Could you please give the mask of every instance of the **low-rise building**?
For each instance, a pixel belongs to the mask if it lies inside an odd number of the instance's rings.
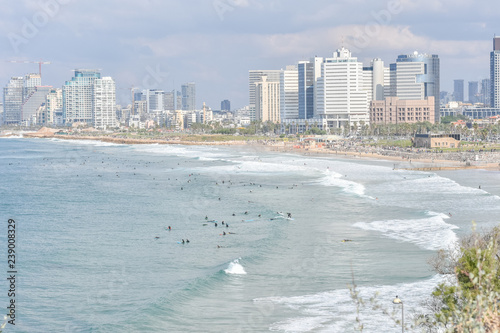
[[[412,139],[414,147],[419,148],[456,148],[460,146],[460,134],[416,134],[414,138]]]
[[[370,104],[370,123],[377,124],[388,124],[409,123],[426,122],[434,123],[435,106],[434,97],[430,96],[423,100],[401,100],[397,97],[387,97],[384,101],[373,100]]]

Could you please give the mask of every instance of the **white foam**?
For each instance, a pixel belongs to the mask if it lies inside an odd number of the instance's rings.
[[[428,218],[403,220],[392,220],[368,222],[359,222],[354,224],[354,226],[364,230],[381,232],[384,236],[405,242],[410,242],[424,249],[431,250],[445,249],[457,242],[458,238],[453,230],[459,227],[447,223],[443,220],[450,217],[445,214],[433,212],[427,212]]]
[[[291,297],[271,297],[254,299],[254,302],[267,302],[283,306],[297,313],[297,315],[282,321],[273,323],[270,327],[270,331],[289,332],[355,332],[356,320],[356,304],[350,295],[350,289],[339,289],[315,294]],[[390,313],[394,311],[395,315],[394,319],[401,319],[401,314],[399,306],[393,305],[392,301],[396,295],[404,302],[406,322],[410,322],[410,314],[414,312],[426,313],[425,309],[421,305],[431,294],[438,283],[444,282],[444,277],[436,275],[432,278],[417,282],[392,285],[370,286],[357,287],[360,298],[364,300],[367,305],[360,308],[360,319],[364,326],[364,330],[368,332],[400,332],[401,326],[396,324],[388,315],[383,314],[382,309],[386,309]],[[370,305],[370,298],[375,297],[381,308],[376,311]]]
[[[237,163],[232,165],[210,167],[216,172],[232,173],[245,174],[273,174],[277,173],[281,174],[286,173],[298,173],[303,174],[304,172],[311,171],[311,169],[300,166],[298,166],[282,163],[272,163],[260,161],[249,161],[227,160],[228,162]]]
[[[239,263],[239,259],[237,259],[229,263],[228,268],[223,271],[227,274],[244,275],[246,275],[247,274],[243,266]]]
[[[352,181],[346,179],[346,177],[338,173],[329,171],[328,170],[324,172],[325,176],[315,183],[325,186],[333,186],[342,188],[345,192],[357,195],[363,197],[374,199],[373,197],[365,195],[365,190],[366,190],[365,186],[359,183]]]
[[[122,146],[126,144],[123,144],[117,143],[98,141],[100,140],[71,140],[54,138],[50,138],[49,140],[55,142],[63,143],[68,144],[89,145],[90,146]]]
[[[221,153],[216,150],[216,148],[203,146],[204,147],[190,146],[184,146],[176,144],[157,144],[137,145],[133,146],[136,150],[149,153],[162,155],[166,155],[191,158],[198,158],[201,160],[213,160],[221,158]]]

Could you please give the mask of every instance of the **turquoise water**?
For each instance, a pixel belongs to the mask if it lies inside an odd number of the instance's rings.
[[[379,292],[378,301],[392,311],[392,300],[396,294],[405,301],[405,312],[418,311],[421,303],[441,278],[430,271],[426,261],[437,249],[449,247],[460,235],[470,231],[473,219],[481,227],[495,226],[500,208],[500,172],[473,170],[436,173],[394,170],[391,162],[304,156],[260,151],[247,147],[205,147],[162,145],[117,145],[91,141],[70,141],[13,138],[0,140],[0,209],[3,228],[0,239],[6,250],[7,219],[16,219],[18,290],[15,332],[354,332],[356,310],[347,287],[354,279],[365,298]],[[380,312],[367,309],[360,314],[368,332],[399,332],[400,328]],[[8,303],[6,279],[1,280],[0,302]],[[7,270],[7,254],[4,250],[5,274]],[[293,220],[284,218],[287,212],[291,212]]]

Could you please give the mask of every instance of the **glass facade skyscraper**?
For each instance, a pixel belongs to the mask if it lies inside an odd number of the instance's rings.
[[[500,37],[494,37],[493,42],[493,50],[490,54],[490,77],[491,85],[490,98],[491,106],[495,108],[500,108]]]
[[[458,80],[454,80],[454,90],[453,97],[454,101],[464,102],[464,80],[462,79],[456,79]]]
[[[440,61],[438,55],[431,55],[415,53],[408,55],[399,55],[395,63],[391,68],[391,72],[395,70],[395,84],[396,96],[402,99],[414,100],[417,99],[422,100],[429,96],[433,96],[435,101],[435,110],[440,110]],[[435,111],[435,122],[439,124],[440,118],[440,113]]]
[[[304,61],[298,63],[298,97],[299,115],[299,119],[308,119],[313,118],[314,114],[314,87],[315,83],[314,70],[314,63],[308,61]]]

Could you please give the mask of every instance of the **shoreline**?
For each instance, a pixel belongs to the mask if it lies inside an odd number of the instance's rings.
[[[275,142],[239,140],[225,141],[197,141],[181,140],[180,138],[164,139],[125,138],[101,136],[71,135],[58,135],[46,132],[35,132],[31,133],[22,133],[23,137],[30,138],[53,138],[65,140],[91,140],[119,144],[166,144],[208,146],[249,146],[270,151],[298,154],[306,156],[336,156],[342,158],[354,159],[375,160],[394,162],[394,169],[425,171],[460,170],[471,169],[500,170],[500,152],[472,153],[478,160],[471,161],[467,158],[471,153],[454,153],[453,158],[445,158],[449,155],[431,153],[432,157],[418,152],[399,151],[379,148],[375,149],[369,148],[356,144],[347,148],[355,148],[355,151],[341,147],[330,148],[316,147],[309,148],[303,147],[297,147],[296,142]],[[482,157],[488,153],[486,160]],[[464,161],[456,160],[457,156]]]

